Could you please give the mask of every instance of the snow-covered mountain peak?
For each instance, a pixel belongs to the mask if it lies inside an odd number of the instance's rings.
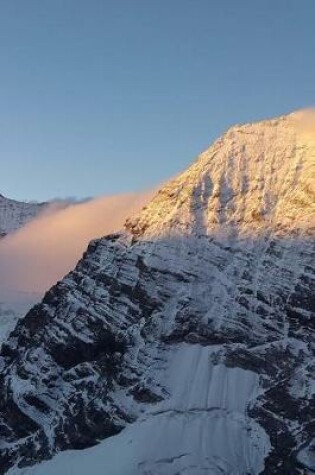
[[[310,128],[313,117],[309,111],[300,111],[275,119],[232,127],[197,159],[188,169],[164,186],[146,208],[138,216],[127,221],[126,226],[135,236],[144,238],[183,234],[213,235],[221,232],[255,235],[265,232],[270,229],[287,232],[294,229],[309,230],[314,224],[314,201],[315,129]]]
[[[20,321],[3,346],[0,360],[3,370],[0,376],[0,474],[18,464],[24,474],[108,473],[118,475],[166,475],[207,473],[213,475],[300,475],[315,472],[314,449],[315,392],[314,325],[315,252],[312,231],[313,208],[314,138],[311,121],[299,112],[275,119],[231,128],[187,170],[164,186],[138,216],[127,221],[125,232],[113,234],[92,242],[74,270],[46,294],[42,303],[36,306]],[[25,470],[24,466],[49,458],[61,450],[87,448],[103,439],[107,439],[90,452],[64,454],[38,468]]]

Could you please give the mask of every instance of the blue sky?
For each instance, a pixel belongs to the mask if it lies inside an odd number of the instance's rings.
[[[84,197],[150,188],[183,169],[228,126],[284,113],[315,104],[315,0],[38,0],[0,0],[0,193],[19,199],[44,199],[69,196]]]

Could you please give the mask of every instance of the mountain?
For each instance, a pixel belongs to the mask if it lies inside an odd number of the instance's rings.
[[[7,338],[11,331],[13,330],[17,320],[25,315],[35,304],[41,300],[43,294],[32,292],[24,292],[16,290],[6,289],[0,287],[0,349],[2,344]]]
[[[0,240],[7,235],[18,230],[37,216],[48,206],[48,203],[31,203],[21,202],[9,199],[0,194]],[[0,345],[10,331],[12,330],[17,319],[25,313],[38,299],[38,295],[25,293],[8,291],[7,289],[0,288]]]
[[[31,203],[21,202],[6,198],[0,194],[0,237],[17,230],[23,226],[32,219],[40,213],[47,205],[47,203]]]
[[[106,438],[99,446],[76,454],[67,452],[34,469],[22,470],[23,474],[109,473],[113,475],[238,474],[292,475],[315,473],[315,395],[314,199],[315,131],[307,112],[299,112],[271,120],[231,128],[207,150],[183,173],[165,185],[139,214],[126,222],[125,230],[92,242],[73,272],[56,284],[16,327],[2,347],[0,387],[0,465],[2,474],[11,467],[24,467],[52,457],[57,452],[69,449],[85,449]]]

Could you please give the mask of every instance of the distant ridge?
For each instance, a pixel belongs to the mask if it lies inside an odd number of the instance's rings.
[[[48,203],[36,203],[22,202],[15,200],[7,198],[4,195],[0,194],[0,236],[4,236],[9,233],[13,232],[17,230],[23,226],[32,219],[36,217],[45,207],[49,205]]]

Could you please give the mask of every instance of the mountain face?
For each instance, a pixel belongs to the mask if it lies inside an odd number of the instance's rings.
[[[14,328],[17,320],[25,315],[35,304],[41,300],[43,294],[32,292],[20,292],[16,290],[11,290],[0,288],[0,347]]]
[[[23,226],[41,212],[47,204],[45,203],[29,203],[21,202],[9,199],[0,194],[0,238],[5,236],[7,234],[17,230]]]
[[[42,302],[34,307],[18,324],[2,348],[0,390],[0,458],[1,474],[13,466],[23,467],[52,457],[56,452],[67,449],[83,449],[111,436],[98,447],[104,447],[103,466],[111,467],[107,473],[124,475],[227,474],[309,474],[315,472],[315,378],[314,215],[315,141],[312,127],[306,126],[303,113],[296,113],[272,120],[232,128],[199,157],[189,169],[163,187],[138,216],[128,220],[124,231],[92,242],[76,268],[46,294]]]

